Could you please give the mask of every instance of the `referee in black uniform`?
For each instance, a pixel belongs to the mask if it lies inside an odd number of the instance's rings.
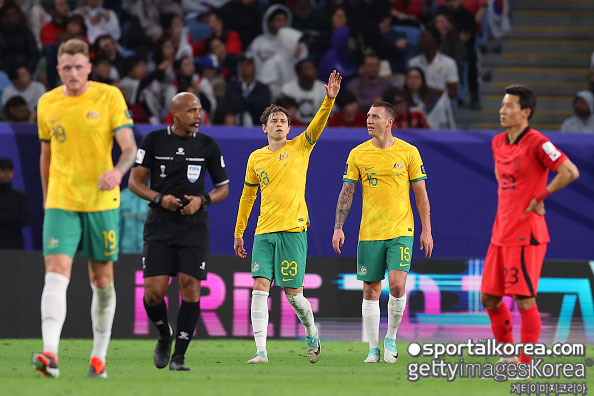
[[[145,136],[138,151],[135,165],[130,174],[129,187],[132,192],[142,198],[150,201],[144,232],[143,266],[145,285],[144,304],[148,316],[160,333],[154,356],[154,362],[157,368],[164,368],[169,363],[170,370],[189,370],[184,361],[184,356],[195,329],[200,311],[199,301],[201,280],[205,280],[210,244],[209,217],[205,208],[226,198],[229,192],[228,179],[222,154],[216,140],[198,132],[201,106],[197,96],[184,91],[176,95],[170,102],[174,123],[165,129],[154,131]],[[178,313],[175,349],[169,361],[174,332],[167,319],[167,308],[164,301],[170,278],[178,274],[182,302]],[[204,178],[207,170],[215,187],[209,194],[205,193]],[[150,187],[146,186],[150,176]]]

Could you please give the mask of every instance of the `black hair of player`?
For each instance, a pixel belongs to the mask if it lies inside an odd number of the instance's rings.
[[[519,97],[519,103],[521,109],[530,109],[530,113],[528,117],[528,121],[532,117],[535,111],[536,106],[537,102],[536,96],[532,90],[528,87],[523,85],[515,84],[506,87],[505,92],[507,94],[514,95]]]

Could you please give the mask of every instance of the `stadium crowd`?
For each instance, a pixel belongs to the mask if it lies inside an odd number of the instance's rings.
[[[205,111],[204,124],[250,126],[256,124],[263,109],[273,101],[289,109],[296,126],[307,125],[324,95],[322,79],[335,69],[345,77],[345,84],[328,125],[346,127],[365,127],[365,110],[374,100],[382,98],[397,106],[397,128],[437,128],[449,124],[432,120],[429,116],[437,103],[445,103],[452,118],[458,105],[480,110],[478,41],[485,42],[487,0],[199,0],[0,0],[0,65],[1,121],[35,122],[36,102],[42,94],[60,84],[56,69],[56,50],[64,40],[76,37],[83,39],[92,47],[93,80],[118,86],[124,94],[136,123],[161,124],[171,122],[168,104],[176,92],[189,91],[199,95]],[[594,133],[593,114],[588,94],[581,92],[576,97],[576,114],[563,125],[562,131]],[[448,101],[437,101],[447,94]]]
[[[338,99],[338,108],[329,121],[331,126],[365,127],[365,112],[374,100],[383,98],[396,105],[398,116],[397,128],[429,128],[427,117],[444,92],[450,97],[455,108],[469,92],[468,107],[479,108],[476,41],[488,0],[330,0],[319,2],[308,0],[267,1],[263,0],[220,0],[200,1],[178,0],[0,0],[0,87],[3,111],[0,118],[7,121],[35,121],[36,102],[42,94],[60,84],[55,68],[57,48],[67,39],[78,37],[88,42],[92,49],[93,80],[118,86],[124,94],[136,123],[162,124],[171,120],[168,105],[177,92],[188,91],[199,95],[206,113],[205,124],[250,126],[256,124],[263,109],[272,102],[283,104],[291,111],[295,125],[306,125],[325,96],[322,81],[334,68],[344,76],[344,89]]]

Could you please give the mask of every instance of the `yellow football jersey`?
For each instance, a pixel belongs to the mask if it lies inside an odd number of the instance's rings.
[[[385,149],[379,149],[372,144],[372,140],[368,140],[351,150],[348,158],[343,181],[356,183],[361,180],[363,199],[363,205],[359,236],[359,241],[380,240],[387,240],[402,236],[414,236],[414,222],[410,199],[410,184],[427,178],[425,171],[418,149],[414,146],[402,140],[396,138],[393,145]]]
[[[259,186],[261,193],[261,199],[260,212],[255,235],[274,232],[287,231],[301,231],[306,230],[309,223],[308,218],[308,211],[305,199],[306,178],[309,162],[309,158],[313,148],[324,128],[333,106],[334,100],[326,97],[315,117],[304,132],[288,142],[282,149],[272,152],[267,146],[250,153],[246,169],[245,184],[239,208],[235,232],[235,238],[242,237],[245,230],[251,209]]]
[[[68,96],[63,93],[61,86],[46,93],[38,100],[38,132],[40,141],[50,142],[51,154],[48,188],[45,209],[54,208],[82,212],[102,211],[118,208],[120,203],[119,186],[110,191],[100,191],[96,184],[103,173],[113,169],[112,152],[114,133],[121,128],[134,126],[122,94],[118,88],[108,85],[91,81],[86,92],[78,96]]]

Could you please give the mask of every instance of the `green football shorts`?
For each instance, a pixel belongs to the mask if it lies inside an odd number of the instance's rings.
[[[82,239],[82,255],[101,261],[118,261],[119,208],[110,210],[94,212],[77,212],[59,209],[46,209],[43,226],[43,252],[44,256],[55,254],[65,254],[73,258]]]
[[[410,236],[401,236],[389,240],[369,241],[359,241],[357,251],[357,279],[368,282],[374,282],[384,279],[386,270],[397,270],[409,272],[411,260],[414,237]]]
[[[275,282],[275,284],[282,287],[299,288],[303,286],[306,265],[307,249],[307,231],[301,232],[276,232],[256,235],[253,241],[251,274],[253,278],[258,277],[262,277]]]

